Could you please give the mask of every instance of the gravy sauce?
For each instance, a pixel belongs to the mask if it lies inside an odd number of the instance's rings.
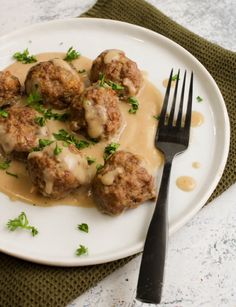
[[[194,190],[196,186],[196,182],[194,178],[187,176],[181,176],[177,178],[176,183],[177,187],[182,190],[186,192],[189,192]]]
[[[195,111],[192,112],[191,123],[191,127],[197,127],[201,126],[204,122],[204,117],[202,113]]]
[[[144,78],[143,86],[137,96],[140,106],[136,114],[129,114],[130,105],[124,102],[120,102],[119,106],[123,117],[123,127],[118,135],[107,141],[102,141],[80,151],[85,155],[97,159],[93,166],[96,171],[96,164],[100,163],[104,164],[103,157],[103,152],[106,145],[112,142],[118,142],[120,145],[119,149],[126,150],[139,155],[145,158],[149,172],[154,174],[162,163],[163,159],[162,154],[158,152],[154,146],[154,139],[157,123],[153,116],[160,113],[162,101],[162,95],[148,80]],[[38,194],[33,186],[29,177],[24,163],[17,161],[12,161],[10,166],[9,171],[18,175],[18,178],[7,175],[4,170],[0,171],[0,191],[5,193],[13,200],[19,199],[32,204],[41,205],[70,205],[90,207],[94,205],[89,189],[85,187],[80,188],[76,192],[61,200],[51,200]],[[28,70],[35,64],[24,64],[17,62],[4,69],[9,71],[14,75],[18,77],[23,86]],[[80,74],[87,87],[89,83],[88,76],[92,61],[82,56],[78,59],[73,61],[72,64],[78,72],[86,69],[86,73]],[[70,132],[68,124],[50,119],[47,123],[49,134],[48,139],[50,139],[53,133],[60,129],[64,129]],[[38,62],[50,60],[54,58],[64,59],[65,53],[52,52],[54,53],[45,53],[36,55]],[[110,178],[103,179],[109,184],[113,179],[116,174],[110,174]],[[78,139],[84,139],[82,135],[78,135]],[[115,53],[109,56],[112,57],[116,56]],[[48,188],[50,191],[50,183]]]

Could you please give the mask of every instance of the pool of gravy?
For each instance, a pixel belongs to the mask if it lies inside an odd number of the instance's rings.
[[[144,77],[143,85],[137,97],[140,105],[136,114],[129,114],[130,104],[120,101],[119,106],[123,119],[123,126],[119,133],[107,141],[102,141],[96,144],[82,150],[85,156],[96,158],[96,163],[92,166],[95,167],[99,163],[104,163],[103,158],[104,147],[111,142],[118,142],[120,145],[119,149],[128,151],[139,155],[145,159],[149,172],[155,174],[158,168],[163,162],[162,154],[154,147],[154,138],[158,121],[153,116],[161,113],[162,96],[158,89]],[[0,182],[0,191],[8,195],[13,200],[21,200],[31,204],[44,206],[49,205],[72,205],[86,207],[90,207],[94,206],[89,187],[82,187],[75,192],[60,200],[52,200],[39,194],[32,184],[27,171],[25,163],[13,160],[11,163],[8,171],[17,174],[18,178],[9,175],[3,170],[1,171]],[[78,72],[87,86],[89,85],[89,73],[91,66],[92,60],[82,56],[71,63]],[[5,69],[10,71],[14,75],[18,77],[23,86],[28,70],[35,64],[24,64],[16,62]],[[54,120],[48,120],[47,125],[51,134],[58,131],[60,129],[64,129],[70,132],[68,124]],[[66,53],[51,52],[36,55],[37,63],[55,58],[63,59]],[[78,139],[83,139],[83,135],[77,135]]]

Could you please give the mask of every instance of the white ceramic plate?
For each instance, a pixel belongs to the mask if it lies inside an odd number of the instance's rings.
[[[175,159],[170,186],[169,212],[170,234],[182,226],[203,206],[215,188],[222,174],[228,154],[230,133],[229,122],[224,102],[218,87],[208,72],[193,56],[180,46],[165,37],[140,27],[115,21],[83,18],[84,19],[70,19],[54,21],[36,25],[17,31],[0,38],[0,70],[13,62],[11,55],[15,52],[29,47],[31,53],[37,53],[49,51],[65,51],[72,45],[84,55],[94,59],[103,49],[116,48],[124,50],[129,57],[138,63],[140,68],[148,72],[149,78],[164,94],[165,89],[162,85],[163,79],[167,78],[172,67],[194,71],[194,97],[200,95],[204,100],[201,104],[194,101],[193,109],[199,111],[204,114],[205,122],[201,127],[192,129],[190,147],[184,154]],[[134,254],[142,250],[147,229],[155,204],[145,204],[118,217],[110,217],[102,214],[95,208],[81,208],[68,206],[40,207],[34,206],[17,201],[11,202],[7,196],[0,194],[0,251],[14,256],[32,261],[51,265],[70,266],[78,266],[106,262]],[[26,212],[31,224],[37,226],[40,232],[38,236],[33,237],[27,232],[21,231],[9,232],[5,227],[7,220],[18,216],[21,211]],[[178,189],[175,184],[176,178],[181,175],[188,175],[194,177],[197,182],[197,188],[191,193],[184,192]],[[89,256],[75,257],[75,251],[79,244],[83,244],[89,248]],[[82,222],[86,222],[90,227],[89,234],[79,232],[75,226]],[[191,167],[194,161],[200,162],[202,167],[197,170]]]

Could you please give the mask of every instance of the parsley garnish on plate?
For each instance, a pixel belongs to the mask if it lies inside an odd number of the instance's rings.
[[[46,139],[39,139],[39,144],[36,148],[35,146],[32,151],[40,151],[46,147],[47,146],[53,143],[54,141]]]
[[[110,80],[105,80],[105,75],[103,73],[99,73],[99,83],[98,83],[100,87],[108,88],[112,88],[112,89],[117,91],[125,89],[123,88],[125,87],[121,85]]]
[[[9,114],[6,110],[2,109],[0,109],[0,116],[4,118],[7,118]]]
[[[32,236],[34,236],[38,234],[38,230],[33,226],[29,225],[29,222],[25,213],[26,212],[22,212],[18,217],[14,219],[10,219],[7,224],[7,228],[11,231],[15,231],[18,228],[26,229],[31,231]]]
[[[175,74],[174,77],[173,75],[171,80],[173,81],[177,81],[178,80],[176,79],[180,80],[180,78],[178,79],[178,74]]]
[[[24,64],[34,63],[38,61],[37,60],[35,56],[33,55],[29,55],[29,53],[28,48],[26,49],[21,53],[22,52],[16,52],[13,56],[13,58],[20,62],[22,62]]]
[[[129,109],[129,113],[132,114],[136,114],[136,113],[139,108],[139,103],[136,97],[132,96],[128,98],[128,103],[131,104],[131,108]]]
[[[9,160],[5,160],[7,161],[0,162],[0,168],[1,170],[5,170],[9,168],[10,166],[11,161]]]
[[[46,122],[46,119],[43,117],[36,117],[35,120],[36,123],[41,127],[45,126]]]
[[[96,165],[97,172],[99,172],[104,166],[105,165],[99,164]]]
[[[83,245],[80,245],[78,249],[76,250],[76,254],[77,256],[86,255],[88,254],[88,248]]]
[[[70,62],[80,57],[80,53],[77,51],[72,47],[70,47],[67,52],[66,55],[67,56],[63,59],[66,61]]]
[[[50,119],[56,120],[63,121],[63,122],[67,120],[69,116],[69,114],[67,113],[56,113],[51,111],[53,110],[44,108],[42,104],[43,100],[39,92],[36,90],[28,96],[27,101],[28,106],[32,107],[34,109],[43,115],[43,117],[37,117],[35,118],[35,122],[40,126],[42,127],[45,126],[46,122],[46,120],[52,120]]]
[[[78,229],[84,232],[88,233],[89,232],[89,228],[88,224],[84,223],[78,225]]]
[[[93,164],[94,162],[95,164],[96,159],[88,156],[86,158],[88,162],[89,165]]]
[[[160,114],[158,115],[154,115],[153,118],[157,120],[161,119],[160,118]]]
[[[121,144],[116,143],[112,142],[114,143],[111,143],[105,147],[104,152],[104,153],[103,157],[105,161],[109,159],[117,150],[120,145]]]
[[[61,153],[63,149],[56,144],[56,146],[54,150],[54,155],[56,156],[60,154]]]
[[[197,102],[199,102],[199,103],[203,101],[203,98],[199,96],[196,97]]]
[[[54,138],[57,140],[63,141],[69,144],[71,144],[75,145],[77,149],[83,149],[89,146],[90,144],[90,143],[84,140],[79,140],[73,135],[69,134],[66,130],[62,129],[60,129],[58,133],[53,133]]]

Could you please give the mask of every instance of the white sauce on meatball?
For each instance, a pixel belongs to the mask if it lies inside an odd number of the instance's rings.
[[[79,78],[78,74],[75,69],[71,68],[73,67],[65,61],[61,59],[57,58],[53,59],[51,61],[54,65],[62,68],[69,71],[75,76]]]
[[[102,176],[99,178],[101,178],[101,182],[105,185],[112,185],[114,181],[117,176],[118,175],[123,173],[124,169],[120,167],[119,167],[115,168],[115,169],[108,172]]]
[[[112,49],[111,50],[110,49],[104,57],[104,63],[107,64],[111,63],[113,61],[119,61],[120,57],[121,50],[120,52],[120,50]]]
[[[85,117],[88,127],[87,132],[88,130],[88,135],[92,138],[96,138],[100,137],[103,133],[104,129],[104,125],[106,124],[107,120],[107,112],[105,107],[101,105],[94,105],[91,101],[87,100],[83,101],[83,105],[85,112]]]
[[[5,153],[8,154],[12,152],[16,145],[16,139],[12,134],[6,133],[6,130],[4,126],[0,125],[0,143]]]

